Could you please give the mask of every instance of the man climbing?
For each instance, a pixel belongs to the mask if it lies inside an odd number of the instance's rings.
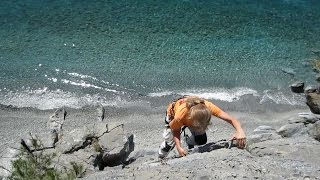
[[[236,131],[232,138],[234,140],[238,143],[236,143],[239,148],[244,148],[246,141],[246,136],[243,130],[239,121],[235,118],[231,116],[212,103],[206,100],[193,96],[186,96],[188,97],[183,97],[169,104],[166,114],[165,120],[166,128],[163,134],[164,140],[160,146],[159,153],[159,158],[164,159],[171,150],[172,150],[175,145],[178,152],[180,156],[185,156],[187,151],[181,146],[180,137],[181,131],[183,127],[188,127],[192,135],[187,139],[187,143],[189,148],[193,148],[194,145],[203,145],[207,143],[207,138],[206,131],[211,123],[211,116],[213,115],[229,123],[234,127]]]

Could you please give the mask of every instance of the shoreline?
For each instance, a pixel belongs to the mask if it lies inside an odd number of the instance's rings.
[[[49,110],[41,110],[33,108],[19,108],[1,105],[0,108],[0,123],[2,124],[0,128],[0,136],[2,141],[1,148],[4,144],[15,143],[21,137],[29,132],[36,133],[44,133],[49,132],[46,126],[46,124],[50,116],[54,113],[55,109]],[[107,107],[105,109],[105,118],[104,122],[123,122],[128,128],[128,133],[141,132],[141,129],[145,129],[157,132],[160,139],[163,126],[163,122],[164,112],[166,107],[149,108],[143,107],[123,108]],[[286,110],[282,111],[261,111],[252,112],[248,111],[238,111],[224,110],[228,113],[239,119],[247,133],[248,132],[252,132],[258,125],[266,125],[278,127],[287,123],[287,121],[282,121],[301,112],[311,112],[307,107],[290,107],[292,108],[285,107]],[[70,130],[81,127],[84,125],[92,123],[97,120],[97,107],[88,107],[80,109],[74,109],[66,107],[67,115],[64,127],[65,130]],[[221,120],[213,116],[212,120],[214,126],[216,125],[219,127],[212,127],[213,129],[218,128],[221,126],[230,130],[233,130]]]

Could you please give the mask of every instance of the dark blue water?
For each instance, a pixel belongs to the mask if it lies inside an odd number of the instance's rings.
[[[244,94],[258,97],[261,104],[268,102],[292,105],[304,104],[302,96],[291,93],[288,86],[297,80],[302,80],[309,86],[317,85],[311,62],[318,58],[312,51],[320,48],[320,1],[312,0],[235,0],[231,1],[219,0],[211,1],[207,0],[133,1],[122,0],[108,1],[98,0],[89,2],[68,0],[48,1],[20,0],[12,1],[6,0],[1,2],[0,17],[0,104],[47,109],[55,108],[62,105],[78,108],[99,103],[120,106],[141,101],[146,101],[175,94],[185,94],[198,95],[210,99],[231,102],[240,100]],[[294,75],[283,72],[292,71]]]

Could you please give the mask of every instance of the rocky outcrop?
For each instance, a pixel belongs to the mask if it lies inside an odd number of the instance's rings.
[[[71,168],[73,162],[80,166],[81,164],[83,170],[82,174],[93,172],[96,169],[103,170],[105,167],[110,166],[126,165],[135,160],[133,159],[128,159],[131,152],[134,151],[134,139],[132,134],[126,134],[124,130],[124,125],[120,123],[106,123],[102,122],[104,118],[104,110],[100,109],[98,112],[97,122],[96,120],[91,124],[87,124],[82,127],[63,132],[63,125],[66,119],[67,111],[63,108],[57,110],[49,119],[47,124],[50,131],[49,133],[35,134],[30,133],[22,138],[23,145],[32,153],[45,153],[56,154],[53,160],[55,168],[62,170]],[[11,168],[11,161],[14,160],[19,150],[19,143],[7,148],[4,153],[6,157],[2,156],[0,163],[1,169],[0,176],[6,177],[10,174]]]
[[[288,120],[288,124],[281,127],[277,130],[269,126],[260,126],[254,130],[252,134],[247,137],[247,142],[246,149],[252,154],[256,156],[268,156],[272,155],[276,156],[283,155],[295,154],[298,149],[304,149],[308,147],[312,148],[317,147],[317,150],[313,150],[315,154],[320,148],[316,146],[314,146],[312,142],[316,140],[319,141],[320,133],[320,116],[310,113],[299,113],[298,116],[294,116]],[[305,140],[308,139],[308,141]]]

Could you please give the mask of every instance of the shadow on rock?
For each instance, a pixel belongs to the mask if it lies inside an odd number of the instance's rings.
[[[193,153],[201,153],[208,152],[219,149],[225,148],[229,149],[233,147],[237,147],[236,146],[233,142],[234,141],[228,140],[230,141],[223,139],[221,140],[220,140],[216,142],[207,143],[206,145],[194,148]]]
[[[135,159],[133,158],[128,159],[130,153],[134,151],[134,146],[133,135],[130,135],[127,140],[123,147],[119,152],[115,153],[113,153],[113,151],[102,153],[97,156],[94,161],[94,166],[97,167],[98,165],[99,170],[103,170],[106,167],[112,167],[120,165],[124,166],[123,167],[135,161]]]

